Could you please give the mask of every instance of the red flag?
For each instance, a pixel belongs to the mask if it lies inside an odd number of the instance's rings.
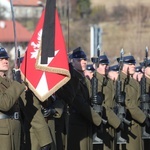
[[[39,99],[39,100],[44,101],[62,86],[67,83],[70,79],[70,75],[69,71],[67,54],[66,50],[65,43],[58,15],[57,10],[56,10],[54,14],[55,16],[55,26],[54,47],[54,56],[47,57],[47,63],[45,64],[41,64],[41,56],[42,50],[41,46],[42,42],[42,35],[44,20],[45,11],[43,11],[42,15],[38,23],[34,33],[29,43],[22,63],[20,68],[23,79],[25,81],[28,83],[29,87]]]

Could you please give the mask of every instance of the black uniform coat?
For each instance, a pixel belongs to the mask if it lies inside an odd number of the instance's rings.
[[[101,117],[94,111],[90,105],[89,93],[86,82],[89,82],[88,84],[90,85],[90,82],[84,76],[75,70],[73,68],[71,71],[71,77],[70,81],[57,92],[58,96],[60,97],[68,103],[70,107],[69,127],[68,132],[68,144],[67,149],[70,150],[92,150],[92,127],[94,123],[97,127],[98,126],[101,124]]]

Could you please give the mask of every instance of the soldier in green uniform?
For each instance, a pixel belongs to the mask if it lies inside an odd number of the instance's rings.
[[[120,121],[120,120],[114,112],[115,100],[115,93],[113,81],[107,77],[107,75],[109,67],[108,68],[109,61],[106,55],[103,55],[99,56],[99,64],[97,69],[96,76],[98,80],[98,93],[103,96],[100,97],[103,97],[103,103],[102,103],[104,110],[102,113],[105,120],[107,120],[107,124],[105,125],[104,123],[103,140],[103,149],[106,150],[115,150],[115,144],[116,144],[114,140],[115,132],[114,128],[115,129],[119,128],[121,122]]]
[[[69,82],[59,90],[57,91],[57,95],[67,102],[69,106],[70,115],[69,118],[69,123],[67,149],[70,150],[92,150],[93,146],[92,145],[92,126],[94,125],[98,126],[100,125],[102,120],[101,119],[100,115],[94,111],[90,104],[89,89],[87,88],[91,85],[90,84],[89,80],[84,76],[84,70],[86,69],[87,59],[86,55],[83,50],[79,47],[73,51],[72,56],[72,66],[70,63],[70,66],[71,78]]]
[[[23,111],[23,127],[25,132],[24,139],[25,137],[24,143],[22,147],[23,150],[52,150],[50,149],[51,147],[52,139],[47,122],[45,120],[41,111],[41,104],[37,97],[35,96],[33,92],[28,89],[28,90],[21,95],[21,97],[22,101],[20,102],[21,106],[21,110]]]
[[[143,100],[141,99],[141,105],[144,105],[144,107],[142,108],[145,113],[147,117],[147,121],[146,119],[147,122],[144,124],[143,129],[145,130],[142,130],[142,137],[144,141],[144,150],[150,149],[150,115],[149,117],[150,113],[149,115],[150,111],[150,59],[147,59],[147,62],[146,62],[141,63],[141,66],[139,66],[141,72],[141,70],[145,71],[141,74],[144,74],[142,78],[139,78],[142,80],[139,80],[141,88],[141,90],[142,92],[144,90],[145,93],[144,93],[141,92],[141,96],[142,98],[142,94],[143,94],[144,98]],[[142,65],[145,63],[147,63],[144,66]],[[146,134],[144,133],[146,130]],[[144,96],[148,95],[147,96],[147,97]],[[143,87],[144,89],[142,89]]]
[[[21,125],[19,119],[19,105],[18,100],[20,96],[24,91],[25,90],[25,86],[16,81],[13,81],[7,78],[6,75],[7,70],[8,72],[9,67],[9,63],[8,59],[9,57],[5,49],[1,47],[0,48],[0,149],[3,150],[20,150],[20,141]]]
[[[58,141],[56,141],[56,136],[57,128],[55,128],[55,119],[59,119],[61,116],[63,112],[64,104],[62,101],[57,98],[56,97],[54,93],[52,96],[50,96],[47,100],[42,103],[41,102],[42,108],[42,112],[47,123],[48,124],[51,136],[52,137],[51,150],[56,150],[58,149],[60,145],[56,142],[60,142]],[[63,126],[63,124],[61,124],[61,121],[60,123],[60,127],[61,125]],[[60,139],[61,141],[61,138]]]
[[[132,55],[128,55],[123,57],[123,67],[120,76],[122,83],[122,92],[126,93],[125,94],[125,107],[127,111],[126,112],[126,119],[130,121],[130,125],[125,125],[123,134],[124,133],[123,137],[127,140],[127,142],[124,146],[123,144],[120,149],[125,150],[143,150],[143,142],[141,136],[141,124],[145,122],[146,118],[145,114],[142,111],[139,107],[140,105],[140,89],[139,84],[132,76],[135,72],[135,64],[136,62],[133,56]],[[117,59],[118,61],[120,60],[118,59]]]

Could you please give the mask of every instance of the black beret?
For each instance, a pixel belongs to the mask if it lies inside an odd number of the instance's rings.
[[[133,56],[131,55],[127,56],[124,56],[123,59],[123,63],[129,64],[127,63],[135,64],[136,62]],[[120,60],[120,58],[117,58],[118,63]]]
[[[73,52],[70,57],[73,58],[80,58],[87,59],[87,57],[85,53],[82,49],[83,48],[79,47],[75,49],[74,48]]]
[[[109,61],[106,55],[102,55],[100,56],[99,57],[99,63],[102,64],[109,64]]]
[[[93,64],[88,64],[86,67],[86,69],[90,71],[94,71],[95,70],[93,66]]]

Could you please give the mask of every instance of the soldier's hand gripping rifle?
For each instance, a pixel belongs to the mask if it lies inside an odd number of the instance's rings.
[[[92,57],[91,60],[92,61],[94,66],[95,66],[95,70],[93,74],[93,78],[91,80],[92,89],[92,93],[91,104],[93,108],[95,111],[96,112],[102,117],[103,107],[102,108],[103,97],[102,95],[98,93],[98,80],[96,76],[97,68],[99,66],[99,46],[97,49],[97,55],[98,57]],[[95,133],[93,137],[93,144],[102,144],[103,142],[101,138],[99,137],[97,137],[97,133]],[[103,125],[107,123],[107,120],[103,119],[102,118],[102,123],[99,128],[98,130],[101,134],[103,131]]]
[[[125,144],[126,142],[126,141],[122,136],[122,129],[124,128],[124,124],[130,125],[130,120],[129,122],[126,118],[125,100],[125,94],[122,90],[122,82],[120,78],[121,73],[123,65],[123,49],[121,49],[120,53],[119,68],[118,79],[116,81],[116,98],[115,96],[116,104],[116,109],[117,113],[116,111],[118,117],[119,117],[121,121],[121,126],[120,124],[121,131],[120,129],[117,133],[117,144]]]
[[[147,68],[148,60],[148,47],[146,47],[145,52],[145,57],[143,67],[144,67],[143,70],[144,74],[143,72],[143,76],[140,83],[141,89],[141,98],[140,96],[141,104],[141,108],[142,110],[145,114],[147,118],[146,121],[149,122],[150,116],[150,97],[146,90],[146,83],[145,70],[146,66]],[[150,139],[150,131],[147,131],[148,127],[146,123],[144,127],[142,127],[142,138],[145,139]]]

